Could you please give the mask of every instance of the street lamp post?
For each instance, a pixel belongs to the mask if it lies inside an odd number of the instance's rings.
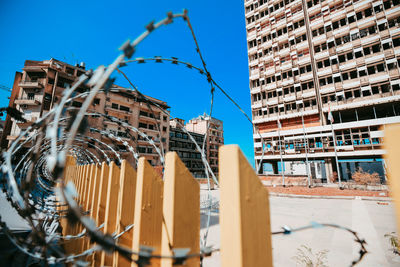
[[[336,138],[333,127],[333,122],[334,120],[329,106],[328,120],[330,121],[332,135],[334,147],[335,158],[336,162],[337,172],[339,185],[340,189],[342,187],[341,182],[341,174],[340,174],[338,158],[337,151],[336,142]]]
[[[305,147],[306,161],[306,169],[308,180],[308,184],[309,188],[311,185],[310,168],[309,162],[308,159],[308,147],[309,149],[308,143],[308,139],[306,139],[306,135],[305,131],[304,120],[303,111],[302,113],[302,119],[303,135]]]
[[[282,180],[283,187],[285,187],[285,178],[284,169],[282,153],[281,138],[280,132],[281,126],[281,125],[279,118],[277,122],[278,124],[278,130],[279,146],[280,158],[281,164]]]

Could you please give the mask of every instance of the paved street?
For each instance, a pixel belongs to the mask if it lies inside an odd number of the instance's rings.
[[[393,205],[380,205],[375,201],[335,199],[314,199],[270,197],[272,231],[277,231],[282,226],[287,225],[293,228],[308,224],[312,221],[324,223],[333,223],[348,227],[359,233],[360,237],[366,239],[368,253],[358,266],[400,266],[400,257],[391,253],[388,239],[384,237],[385,234],[396,231]],[[272,240],[273,244],[273,250],[274,266],[296,266],[296,261],[292,258],[296,253],[296,249],[305,244],[316,252],[326,249],[328,253],[328,266],[350,266],[351,261],[357,257],[359,246],[354,242],[351,234],[343,230],[328,228],[321,228],[302,231],[288,236],[274,236]],[[218,213],[212,213],[211,224],[207,245],[214,245],[219,248],[219,234]],[[203,266],[220,266],[219,254],[205,260]],[[204,231],[206,216],[202,215],[202,234]],[[214,197],[218,197],[218,191],[214,190],[212,193]],[[207,193],[203,189],[202,194]]]

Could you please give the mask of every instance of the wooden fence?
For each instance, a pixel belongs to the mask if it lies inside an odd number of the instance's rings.
[[[177,248],[190,248],[189,254],[200,253],[200,185],[174,152],[168,152],[166,158],[164,180],[143,157],[139,159],[137,171],[124,160],[120,167],[113,163],[109,164],[77,166],[73,159],[68,159],[65,175],[66,182],[72,181],[75,185],[78,195],[76,202],[100,225],[104,223],[103,232],[114,236],[133,224],[132,228],[117,239],[118,244],[138,252],[141,246],[152,247],[154,255],[172,256]],[[220,148],[220,195],[221,259],[223,267],[248,266],[272,266],[272,257],[268,193],[238,147],[233,144]],[[111,254],[102,251],[83,259],[91,262],[93,266],[135,266],[135,264],[115,252]],[[64,248],[68,254],[78,254],[92,246],[87,236],[82,238],[66,241]],[[65,217],[61,222],[64,235],[78,235],[84,228],[78,224],[70,224]],[[168,258],[152,258],[149,266],[173,267],[174,261]],[[200,257],[192,257],[179,266],[200,266]]]
[[[390,126],[385,129],[385,138],[384,147],[386,151],[386,160],[388,173],[389,183],[391,191],[391,196],[395,205],[397,220],[397,226],[399,237],[400,239],[400,147],[399,143],[400,133],[400,124],[396,125]]]
[[[191,254],[200,253],[200,196],[199,185],[181,161],[175,152],[169,152],[166,156],[164,180],[143,157],[139,160],[137,171],[124,160],[120,167],[115,164],[89,165],[77,166],[73,158],[68,157],[65,174],[65,182],[74,182],[78,195],[76,201],[99,225],[104,224],[102,231],[111,235],[115,235],[125,230],[127,226],[134,226],[118,238],[117,243],[134,251],[139,251],[142,246],[153,247],[153,255],[173,255],[173,248],[189,248]],[[234,145],[220,147],[219,163],[220,198],[221,262],[223,267],[256,266],[272,266],[272,254],[270,224],[269,201],[268,193],[238,147]],[[395,204],[399,233],[400,229],[400,150],[398,139],[400,135],[400,125],[385,128],[385,141],[386,159],[391,193]],[[136,265],[116,252],[109,254],[102,251],[83,259],[90,261],[93,266],[134,266]],[[78,254],[92,246],[87,236],[83,238],[67,241],[64,245],[67,254]],[[81,225],[69,223],[65,217],[61,222],[64,235],[76,235],[84,229]],[[148,266],[173,266],[173,260],[165,258],[152,258]],[[200,266],[199,257],[192,257],[179,266]]]

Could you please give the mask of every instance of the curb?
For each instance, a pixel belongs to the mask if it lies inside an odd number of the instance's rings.
[[[392,202],[392,199],[388,197],[379,197],[359,196],[333,196],[313,195],[307,195],[287,194],[281,193],[269,192],[269,196],[278,197],[298,198],[313,199],[338,199],[353,200],[358,199],[360,200],[375,201]]]

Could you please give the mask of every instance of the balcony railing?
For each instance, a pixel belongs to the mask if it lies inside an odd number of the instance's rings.
[[[40,101],[34,98],[19,98],[15,100],[15,104],[24,105],[39,105],[40,103]]]
[[[131,112],[131,110],[128,111],[124,110],[117,109],[107,105],[106,104],[105,109],[112,112],[117,112],[125,114],[130,114]]]
[[[39,88],[43,87],[42,83],[38,81],[22,80],[19,82],[19,86],[25,88]]]
[[[141,137],[139,139],[138,137],[138,142],[147,143],[148,143],[148,140],[145,139]],[[150,136],[149,139],[153,140],[154,143],[160,143],[160,140],[158,139],[152,139]]]
[[[37,117],[24,117],[25,121],[26,120],[25,122],[19,121],[17,123],[18,126],[22,128],[24,128],[31,125],[33,123],[37,121]]]
[[[152,129],[141,126],[137,127],[140,129],[144,129],[148,131],[158,132],[157,133],[160,131],[156,129],[158,128],[155,127]]]
[[[141,155],[157,155],[159,154],[155,151],[148,151],[142,152],[144,151],[140,152],[142,151],[136,151]]]
[[[154,120],[154,119],[159,120],[160,120],[160,116],[156,116],[141,114],[139,114],[139,117],[141,117]]]

